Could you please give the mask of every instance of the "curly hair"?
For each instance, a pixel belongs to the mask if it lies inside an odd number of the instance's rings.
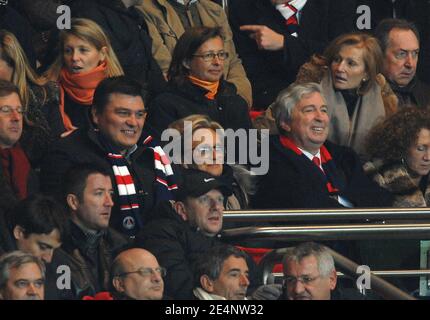
[[[366,140],[366,149],[369,155],[373,158],[378,158],[384,161],[398,161],[405,157],[408,153],[409,148],[417,141],[421,129],[425,129],[430,130],[430,111],[423,109],[419,109],[411,107],[407,107],[387,118],[375,126],[369,133]]]

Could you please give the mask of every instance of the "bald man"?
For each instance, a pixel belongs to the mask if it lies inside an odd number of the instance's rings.
[[[133,248],[121,252],[115,259],[112,265],[112,284],[116,292],[113,294],[120,299],[147,300],[161,300],[163,297],[164,285],[163,278],[166,273],[166,269],[159,266],[158,262],[154,255],[148,251],[140,248]]]

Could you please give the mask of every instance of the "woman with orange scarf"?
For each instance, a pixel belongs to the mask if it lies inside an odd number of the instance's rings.
[[[173,121],[195,114],[207,115],[213,120],[219,123],[226,129],[230,128],[236,130],[240,128],[249,129],[250,125],[247,103],[242,97],[238,95],[235,86],[223,79],[224,63],[229,56],[224,49],[224,42],[219,28],[189,28],[179,39],[174,51],[168,74],[168,87],[166,91],[156,97],[150,104],[147,124],[156,136],[160,136],[163,130],[167,128]]]
[[[89,127],[90,123],[89,113],[95,89],[100,82],[105,78],[124,74],[123,70],[112,48],[108,38],[100,27],[94,22],[88,19],[77,18],[72,20],[71,25],[71,29],[65,29],[60,32],[59,41],[60,53],[56,60],[46,73],[50,79],[58,81],[60,86],[60,111],[66,132],[72,131],[79,127],[84,129]]]

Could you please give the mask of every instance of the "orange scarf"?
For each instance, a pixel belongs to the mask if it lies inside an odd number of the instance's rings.
[[[64,67],[61,70],[59,79],[60,87],[60,113],[62,117],[64,125],[67,131],[72,129],[73,125],[70,118],[65,112],[65,92],[75,102],[85,105],[91,106],[95,89],[100,82],[107,77],[106,72],[106,62],[104,62],[92,70],[88,72],[75,74],[71,73]]]
[[[215,82],[212,82],[204,81],[190,75],[188,77],[189,79],[192,83],[205,89],[209,91],[208,92],[205,96],[206,97],[210,100],[214,100],[215,97],[217,93],[219,85],[219,81]]]

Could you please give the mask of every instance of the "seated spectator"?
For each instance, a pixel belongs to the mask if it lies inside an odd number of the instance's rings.
[[[372,36],[362,33],[350,33],[338,37],[329,45],[324,54],[327,62],[317,66],[313,65],[316,58],[304,66],[297,78],[297,83],[321,82],[322,92],[327,102],[331,121],[328,139],[332,142],[353,148],[363,159],[367,157],[364,150],[364,140],[370,129],[379,121],[397,110],[397,99],[381,74],[382,54],[378,41]],[[307,70],[319,71],[315,73],[308,73]]]
[[[300,66],[304,63],[315,53],[321,53],[330,41],[342,33],[352,31],[355,25],[355,1],[347,0],[340,1],[332,0],[235,0],[229,2],[229,18],[237,50],[252,85],[254,107],[260,109],[266,109],[275,99],[278,93],[294,81]]]
[[[225,146],[223,140],[223,128],[219,123],[211,120],[208,116],[202,115],[192,115],[174,122],[168,127],[176,130],[180,135],[180,144],[182,154],[173,159],[174,164],[179,164],[186,169],[195,169],[204,171],[223,180],[228,187],[232,189],[232,195],[228,197],[226,205],[226,210],[239,210],[249,208],[249,196],[254,193],[255,185],[255,179],[245,167],[240,165],[229,165],[224,162],[224,154]],[[191,130],[191,137],[188,136],[188,130]]]
[[[109,221],[113,204],[112,196],[113,190],[111,179],[108,171],[89,164],[82,164],[69,170],[64,179],[65,198],[70,215],[69,234],[65,237],[62,248],[56,252],[53,264],[58,265],[68,265],[71,271],[71,286],[73,297],[79,299],[86,295],[93,295],[101,291],[109,290],[110,274],[110,269],[113,258],[113,252],[120,249],[127,244],[126,238],[109,227]]]
[[[152,55],[151,49],[152,49],[151,39],[148,34],[146,24],[142,14],[135,6],[141,4],[144,0],[75,0],[71,8],[73,16],[90,19],[96,22],[104,31],[108,37],[126,75],[138,81],[143,85],[147,86],[149,92],[154,95],[158,94],[164,91],[166,83],[160,68]]]
[[[196,298],[200,300],[245,300],[248,286],[249,286],[249,272],[246,260],[246,254],[237,248],[230,246],[218,246],[211,249],[200,258],[196,264],[195,270],[196,280],[196,286],[193,291]]]
[[[64,207],[53,198],[39,194],[35,194],[22,201],[8,214],[0,215],[0,254],[17,250],[31,254],[40,259],[47,264],[51,263],[54,251],[60,247],[65,233],[65,224],[67,219]]]
[[[192,297],[194,271],[192,267],[198,255],[205,252],[214,245],[219,244],[218,235],[222,229],[224,206],[224,198],[229,195],[228,189],[221,181],[207,173],[202,171],[187,170],[182,176],[177,195],[177,201],[173,210],[168,206],[159,212],[158,216],[143,228],[137,239],[137,244],[153,253],[161,264],[168,270],[165,279],[165,294],[174,299],[191,299]]]
[[[183,33],[192,27],[219,27],[225,47],[225,50],[231,58],[222,65],[224,79],[233,84],[236,88],[239,95],[246,100],[248,106],[252,106],[252,97],[251,86],[236,51],[227,17],[222,7],[210,0],[196,0],[183,2],[183,0],[144,0],[141,5],[135,6],[142,12],[148,27],[148,32],[152,39],[152,52],[163,73],[167,75],[173,58],[173,53],[179,39],[182,37]]]
[[[362,300],[365,298],[355,289],[342,289],[337,286],[337,274],[332,256],[326,247],[316,243],[309,242],[303,243],[293,248],[286,253],[283,259],[284,287],[285,291],[284,299],[293,300]]]
[[[12,82],[18,87],[23,106],[26,111],[24,122],[23,133],[21,139],[21,144],[33,165],[37,167],[42,156],[48,152],[48,148],[54,139],[58,137],[64,130],[58,108],[59,102],[58,86],[53,82],[48,82],[36,74],[29,64],[24,52],[15,36],[11,33],[4,30],[0,30],[0,79]]]
[[[19,142],[22,134],[23,124],[23,117],[25,110],[20,96],[19,89],[13,84],[7,81],[0,80],[0,156],[1,160],[0,171],[0,209],[6,212],[10,209],[20,200],[25,198],[30,194],[37,192],[38,188],[38,178],[36,174],[32,169],[28,158]]]
[[[328,141],[330,119],[329,114],[329,109],[322,95],[322,89],[318,84],[310,83],[301,85],[292,85],[286,90],[280,93],[273,108],[276,124],[281,135],[271,137],[269,159],[269,170],[267,175],[261,177],[259,188],[255,197],[255,208],[320,208],[353,207],[374,207],[391,205],[392,201],[391,195],[366,177],[356,153],[350,148],[336,145]]]
[[[367,149],[373,160],[364,165],[365,171],[374,181],[394,195],[394,201],[393,206],[398,207],[426,207],[430,206],[430,188],[429,184],[430,160],[430,113],[426,110],[422,110],[411,108],[406,108],[386,119],[371,130],[367,139]]]
[[[399,108],[412,105],[422,108],[430,107],[430,86],[420,81],[416,74],[420,51],[420,36],[417,28],[414,24],[404,20],[394,19],[387,19],[380,22],[380,23],[374,32],[381,45],[384,54],[383,67],[383,74],[388,80],[392,88],[399,100]]]
[[[30,254],[19,251],[14,251],[0,257],[0,300],[44,300],[45,265],[38,259]]]
[[[108,77],[119,76],[124,74],[123,70],[111,46],[109,39],[100,27],[93,21],[86,19],[72,19],[71,24],[71,29],[64,29],[60,31],[59,40],[59,45],[60,51],[55,61],[46,72],[46,76],[53,81],[58,81],[60,88],[60,104],[59,108],[63,124],[66,131],[72,131],[79,127],[84,129],[88,129],[90,120],[89,115],[93,99],[94,92],[98,84],[104,79]]]
[[[114,259],[111,270],[112,284],[116,292],[114,293],[115,299],[126,300],[161,300],[163,297],[164,285],[163,278],[166,274],[166,269],[160,266],[155,256],[148,251],[140,248],[132,248],[122,252]]]
[[[107,78],[100,83],[95,92],[92,110],[92,117],[97,127],[86,130],[80,129],[55,144],[46,158],[42,167],[42,187],[45,192],[57,193],[61,188],[61,182],[65,173],[71,166],[86,163],[93,163],[102,167],[109,172],[114,182],[114,190],[118,200],[112,211],[111,226],[123,233],[133,237],[152,214],[157,203],[166,200],[174,199],[171,191],[177,187],[173,181],[173,172],[161,148],[152,144],[149,136],[141,137],[146,115],[146,111],[143,101],[141,85],[136,81],[123,77]],[[142,138],[143,143],[137,143]]]
[[[157,135],[161,136],[163,130],[167,128],[171,122],[193,114],[203,114],[218,122],[226,129],[230,128],[234,130],[241,128],[248,129],[250,125],[247,105],[243,98],[238,95],[234,86],[230,83],[222,79],[223,65],[230,55],[224,49],[224,45],[219,28],[211,28],[203,27],[188,29],[180,38],[175,48],[168,74],[169,83],[167,91],[154,99],[150,106],[148,122]]]

